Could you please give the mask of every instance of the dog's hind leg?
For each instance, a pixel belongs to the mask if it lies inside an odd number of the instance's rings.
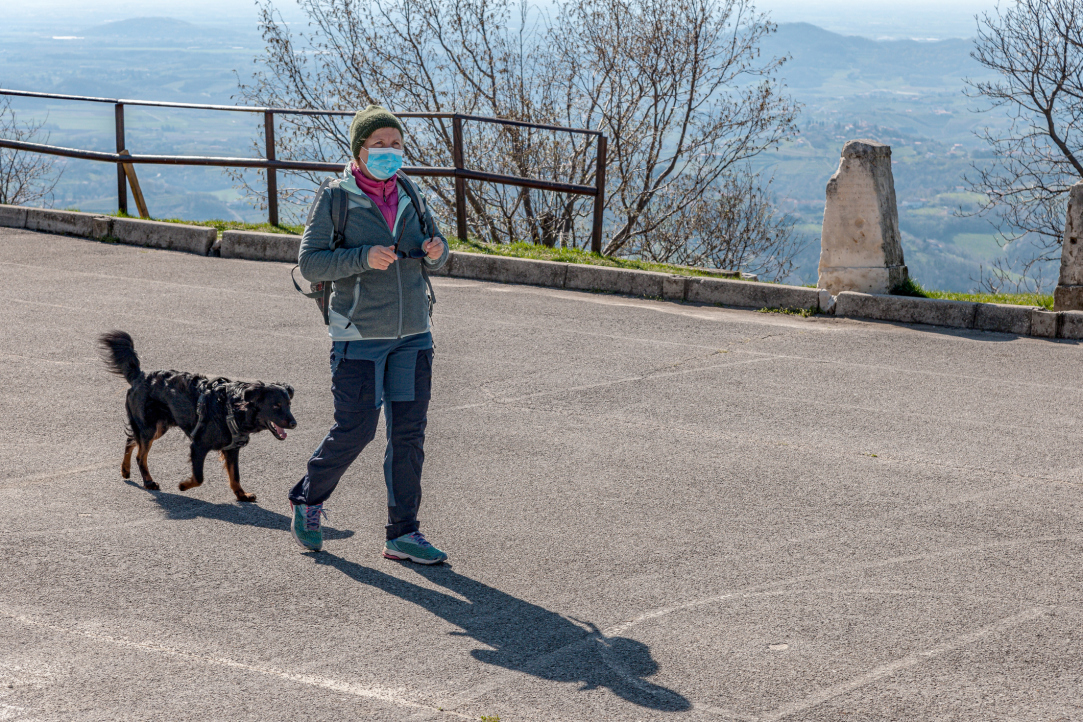
[[[186,480],[179,484],[179,490],[185,491],[201,485],[204,480],[204,464],[206,456],[211,449],[196,442],[193,442],[190,447],[191,455],[192,475]]]
[[[135,449],[137,445],[137,440],[133,437],[129,436],[126,441],[125,449],[121,469],[122,478],[129,479],[131,474],[131,457],[133,449]]]
[[[160,489],[159,485],[152,480],[147,463],[147,457],[154,441],[157,436],[148,439],[138,438],[137,464],[143,481],[144,488],[151,490],[156,490]]]
[[[239,449],[234,449],[222,452],[222,456],[230,487],[235,494],[238,500],[244,502],[253,502],[257,499],[255,495],[246,493],[242,488],[240,484],[239,473]]]

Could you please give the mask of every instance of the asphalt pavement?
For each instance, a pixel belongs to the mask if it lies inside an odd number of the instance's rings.
[[[792,316],[454,279],[436,279],[436,356],[425,465],[421,528],[452,557],[449,565],[427,568],[381,558],[385,506],[381,442],[367,447],[327,505],[330,517],[324,553],[302,553],[289,535],[287,493],[332,421],[328,341],[314,304],[294,293],[285,264],[224,260],[4,229],[0,240],[0,720],[544,720],[605,721],[658,720],[1083,720],[1083,444],[1083,349],[1079,344],[987,333]],[[283,442],[259,433],[241,453],[241,478],[256,504],[236,502],[217,463],[208,463],[208,483],[186,493],[176,487],[188,474],[186,438],[175,429],[155,444],[149,460],[160,492],[121,479],[126,384],[98,361],[94,338],[115,327],[131,333],[144,366],[291,383],[298,426]]]

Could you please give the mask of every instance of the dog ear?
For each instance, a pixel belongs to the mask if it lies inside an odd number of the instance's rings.
[[[279,382],[275,382],[274,386],[275,385],[279,386],[285,389],[290,399],[292,400],[294,396],[295,391],[293,387],[286,383]]]
[[[265,385],[258,382],[256,383],[248,384],[242,393],[242,401],[240,405],[244,410],[261,399],[265,392]]]

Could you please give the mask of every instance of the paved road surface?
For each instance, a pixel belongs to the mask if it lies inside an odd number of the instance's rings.
[[[291,291],[286,265],[213,259],[9,230],[0,233],[0,463],[0,720],[451,720],[498,716],[503,722],[545,720],[1083,720],[1083,445],[1083,349],[1076,344],[1001,335],[785,316],[449,279],[438,280],[436,377],[428,441],[423,529],[453,557],[449,567],[423,568],[382,560],[382,447],[367,448],[328,506],[331,520],[325,554],[302,554],[288,534],[286,493],[331,421],[327,342],[313,306]],[[146,369],[172,368],[293,383],[299,428],[282,443],[260,433],[241,454],[242,477],[258,503],[237,504],[215,464],[204,487],[182,494],[175,485],[187,476],[184,436],[173,430],[155,446],[149,462],[164,490],[152,493],[120,478],[125,384],[98,363],[93,339],[111,327],[131,331]]]

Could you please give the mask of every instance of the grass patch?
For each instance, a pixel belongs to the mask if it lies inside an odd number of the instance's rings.
[[[668,273],[678,275],[702,277],[725,277],[734,280],[743,280],[739,274],[710,269],[704,269],[605,256],[580,249],[552,248],[525,242],[517,242],[509,244],[494,244],[471,240],[464,241],[453,237],[448,237],[450,250],[462,252],[601,266]],[[298,235],[303,233],[304,225],[281,225],[273,226],[268,223],[249,223],[216,219],[201,221],[153,218],[149,220],[215,228],[220,238],[224,230],[236,230]],[[109,215],[124,218],[137,218],[117,211]]]
[[[944,291],[927,290],[912,278],[908,278],[906,282],[892,290],[893,295],[985,303],[993,303],[1015,305],[1033,306],[1052,310],[1054,301],[1051,294],[1024,293],[1016,294],[963,293]]]
[[[1053,309],[1054,299],[1052,294],[1038,294],[1034,293],[1014,294],[957,293],[941,291],[928,291],[928,297],[949,300],[968,301],[984,303],[993,303],[1042,307],[1049,311]]]
[[[154,221],[215,228],[220,238],[223,231],[230,230],[251,231],[269,233],[301,235],[304,229],[304,225],[290,225],[282,224],[275,226],[265,222],[261,223],[247,223],[239,221],[216,219],[201,221],[196,221],[172,218],[150,218]],[[118,211],[107,215],[122,218],[139,218]]]
[[[507,244],[494,244],[473,240],[462,240],[455,238],[449,238],[450,249],[454,251],[559,262],[668,273],[678,275],[702,277],[718,277],[721,272],[708,269],[700,269],[631,259],[608,257],[581,249],[561,248],[554,248],[523,242],[518,242]],[[734,280],[743,280],[738,276],[725,276]]]
[[[761,313],[774,313],[792,315],[807,318],[821,313],[819,309],[800,308],[788,307],[765,307],[758,310]]]
[[[925,289],[916,281],[909,276],[906,281],[893,287],[891,291],[891,295],[895,295],[913,297],[930,297]]]

